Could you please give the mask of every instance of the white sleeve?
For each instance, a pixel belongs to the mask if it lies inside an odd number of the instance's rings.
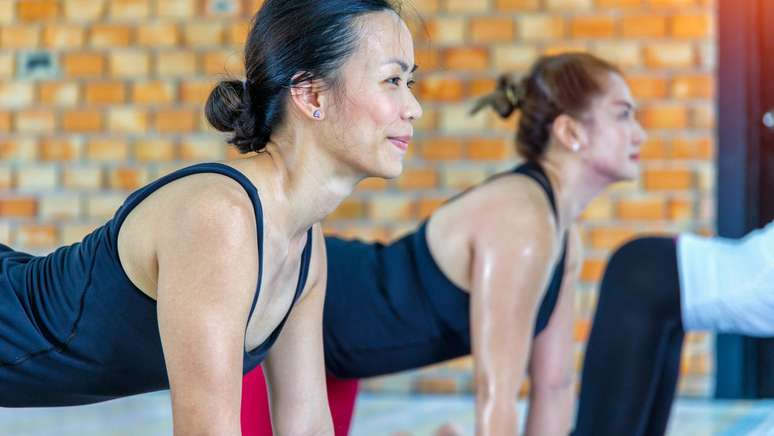
[[[774,221],[765,227],[754,231],[740,239],[710,238],[687,234],[680,236],[678,243],[678,268],[680,276],[681,300],[683,323],[686,330],[709,330],[718,332],[737,333],[753,336],[774,337]]]

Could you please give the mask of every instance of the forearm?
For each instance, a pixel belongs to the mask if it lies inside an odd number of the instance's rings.
[[[569,384],[551,388],[538,388],[531,391],[526,427],[525,436],[550,436],[557,435],[566,436],[570,430],[575,398],[573,384]]]

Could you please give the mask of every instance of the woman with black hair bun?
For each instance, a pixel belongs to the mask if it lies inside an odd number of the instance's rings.
[[[216,86],[206,104],[207,119],[246,157],[223,163],[204,163],[180,169],[134,192],[108,222],[74,245],[63,247],[46,256],[34,256],[0,245],[0,407],[29,407],[77,405],[170,388],[175,435],[241,435],[239,416],[242,375],[263,362],[272,387],[272,410],[279,435],[331,434],[332,428],[325,397],[322,333],[322,314],[327,270],[323,237],[318,223],[366,176],[393,178],[402,172],[402,160],[412,136],[412,123],[422,112],[410,88],[415,67],[412,38],[395,5],[385,0],[266,0],[255,17],[245,48],[246,81],[225,81]]]
[[[527,160],[510,171],[498,174],[445,203],[413,232],[386,245],[328,237],[325,241],[328,258],[328,278],[324,317],[324,346],[330,398],[337,434],[346,434],[357,389],[356,379],[410,370],[472,353],[476,399],[476,435],[515,435],[518,427],[515,403],[524,372],[530,372],[530,410],[526,422],[526,435],[566,435],[570,432],[574,393],[574,288],[580,263],[580,244],[574,223],[587,204],[612,183],[639,176],[639,148],[646,136],[634,115],[635,103],[618,68],[589,54],[570,53],[540,58],[521,81],[502,75],[495,91],[479,100],[473,110],[491,107],[503,118],[518,110],[517,150]],[[244,403],[243,419],[252,419],[261,404],[261,375],[251,373],[246,380],[245,394],[258,393],[252,404]],[[270,433],[268,421],[249,436]],[[258,417],[268,416],[265,407]]]

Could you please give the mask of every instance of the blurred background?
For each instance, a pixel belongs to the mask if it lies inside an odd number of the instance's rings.
[[[523,73],[539,55],[570,50],[589,51],[622,67],[640,108],[639,117],[650,137],[642,150],[642,176],[638,181],[615,186],[587,207],[581,225],[586,257],[576,303],[576,356],[580,365],[601,274],[611,250],[637,233],[694,232],[738,236],[772,216],[764,192],[772,192],[771,172],[757,162],[772,162],[772,138],[756,128],[766,102],[774,107],[774,93],[764,80],[766,49],[774,59],[773,45],[762,36],[768,18],[774,18],[774,2],[764,0],[406,0],[403,12],[415,35],[416,63],[420,66],[416,91],[425,111],[408,154],[404,174],[392,182],[369,179],[325,222],[328,232],[369,239],[389,240],[412,228],[450,196],[517,162],[513,145],[516,117],[504,121],[489,113],[468,117],[471,98],[491,91],[500,72]],[[0,241],[22,251],[45,253],[60,245],[75,242],[108,219],[131,191],[174,169],[199,161],[220,160],[237,155],[204,120],[202,106],[216,80],[242,76],[242,47],[252,17],[262,0],[0,0]],[[730,383],[727,398],[756,397],[758,379],[739,378],[740,370],[755,371],[765,353],[744,354],[750,349],[766,350],[767,345],[732,336],[722,339],[731,359],[716,365],[714,336],[691,333],[685,343],[679,392],[683,397],[712,398],[717,384]],[[419,371],[365,382],[369,395],[471,393],[470,359],[463,359]],[[730,127],[717,126],[718,112],[729,111]],[[731,376],[718,380],[718,365]],[[728,63],[718,61],[727,51]]]

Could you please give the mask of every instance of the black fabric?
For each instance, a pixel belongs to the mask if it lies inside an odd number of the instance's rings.
[[[376,376],[417,368],[470,354],[469,293],[453,284],[438,267],[427,246],[425,221],[416,231],[388,245],[327,237],[328,276],[323,326],[326,367],[331,374],[341,378],[359,378]],[[564,274],[566,251],[566,244],[560,258],[554,266],[553,275],[543,297],[535,322],[534,335],[538,334],[547,326],[557,301]],[[500,177],[516,173],[526,175],[537,182],[545,192],[555,214],[557,213],[553,191],[545,174],[536,163],[528,163],[494,177]]]
[[[657,436],[665,433],[678,378],[682,344],[684,333],[681,320],[680,293],[675,240],[668,238],[650,237],[634,240],[624,245],[611,256],[602,281],[597,308],[585,355],[580,398],[575,436]]]

